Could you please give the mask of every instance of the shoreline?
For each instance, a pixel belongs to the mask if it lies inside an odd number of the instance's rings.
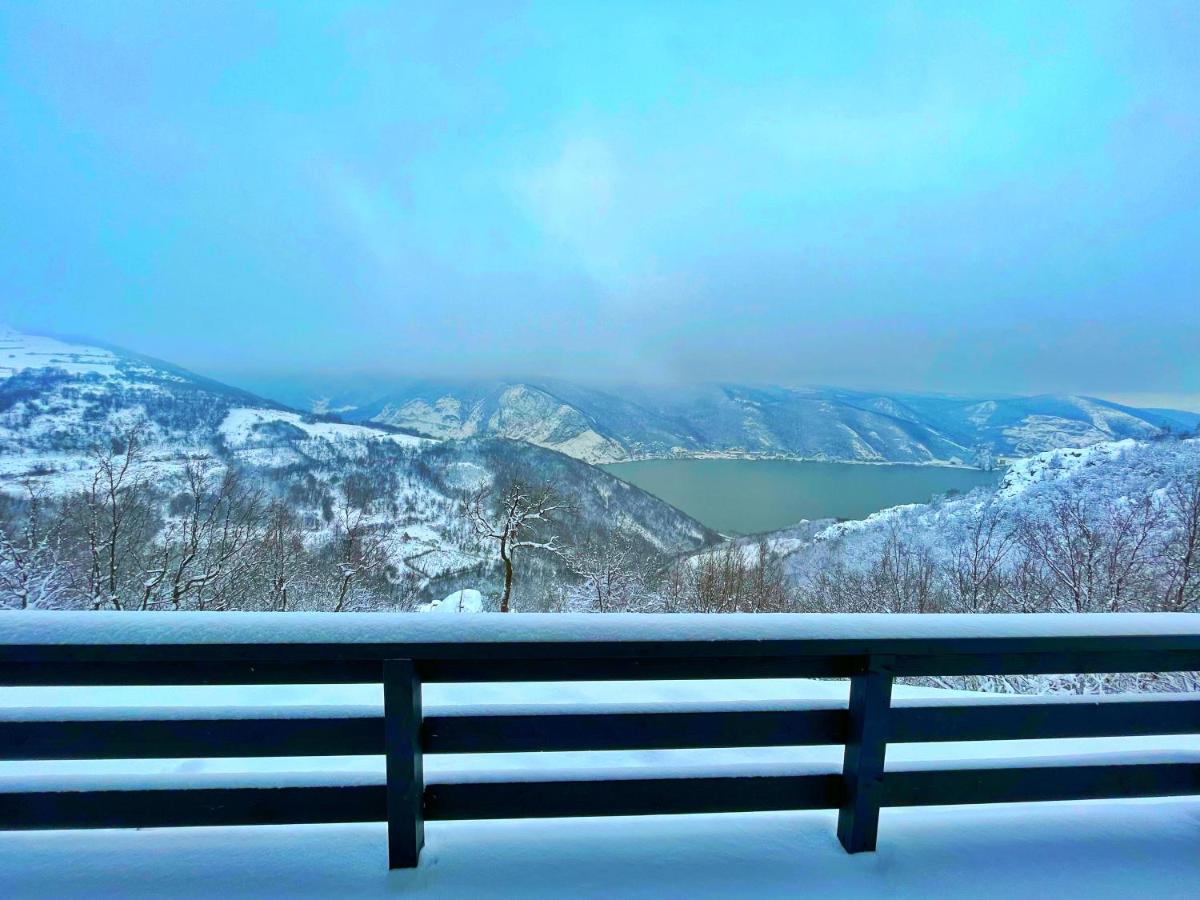
[[[982,469],[977,466],[943,460],[932,460],[923,462],[892,460],[851,459],[775,454],[740,453],[729,451],[702,451],[697,453],[635,456],[624,459],[590,463],[598,467],[605,467],[635,463],[655,461],[714,460],[781,461],[803,463],[821,463],[872,466],[894,466],[931,467],[977,471],[1001,471],[1008,468],[1016,459],[1001,458],[992,469]]]

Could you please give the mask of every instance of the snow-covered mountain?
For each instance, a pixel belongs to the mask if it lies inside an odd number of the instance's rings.
[[[303,522],[310,544],[327,540],[334,527],[332,509],[353,491],[370,493],[368,523],[388,532],[388,551],[399,574],[419,581],[423,599],[437,599],[469,572],[487,582],[492,553],[468,529],[458,509],[468,490],[504,477],[553,483],[573,504],[559,525],[582,540],[620,528],[649,553],[671,554],[700,547],[716,539],[710,531],[666,503],[581,461],[529,443],[488,437],[469,439],[466,431],[438,436],[465,438],[451,441],[415,436],[383,423],[357,424],[295,410],[160,361],[111,348],[23,334],[7,329],[0,331],[0,492],[19,494],[27,482],[52,497],[66,497],[90,484],[100,458],[127,445],[130,433],[137,434],[141,472],[167,505],[182,489],[187,461],[203,457],[219,467],[234,468],[287,504]]]
[[[456,381],[352,379],[341,381],[277,378],[256,383],[255,388],[290,405],[319,412],[336,409],[346,419],[389,424],[441,439],[490,434],[535,443],[593,463],[652,457],[716,454],[866,461],[974,463],[982,450],[993,457],[1016,458],[1058,447],[1079,447],[1126,437],[1150,438],[1166,429],[1189,430],[1200,424],[1200,414],[1136,409],[1095,398],[1047,395],[1031,397],[958,397],[875,393],[827,388],[798,389],[725,384],[658,387],[635,386],[595,387],[560,380]]]
[[[1130,439],[1044,452],[1012,464],[998,486],[929,503],[892,507],[858,521],[806,523],[769,537],[773,549],[786,556],[785,569],[814,602],[860,611],[1061,612],[1191,610],[1200,602],[1200,438],[1167,438],[1150,441]]]

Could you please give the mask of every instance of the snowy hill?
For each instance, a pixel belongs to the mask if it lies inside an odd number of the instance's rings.
[[[715,538],[710,532],[671,506],[589,465],[529,443],[501,440],[443,442],[413,435],[381,423],[347,424],[332,417],[300,412],[165,363],[115,349],[6,331],[0,334],[0,494],[17,497],[30,490],[64,502],[91,484],[102,462],[137,448],[129,489],[153,499],[162,535],[177,527],[199,467],[204,473],[203,486],[214,487],[222,471],[238,472],[260,504],[279,500],[300,539],[328,573],[340,572],[333,550],[346,535],[372,534],[388,564],[377,571],[380,585],[408,602],[436,600],[465,579],[487,581],[494,551],[469,531],[458,507],[471,489],[511,477],[553,482],[574,504],[559,526],[581,540],[620,528],[628,530],[647,555],[697,549]],[[530,593],[563,576],[562,561],[528,559],[522,586]]]
[[[1045,452],[1013,464],[995,489],[980,488],[966,495],[887,509],[859,521],[810,524],[775,535],[770,542],[786,556],[785,567],[809,608],[825,607],[840,611],[1086,612],[1091,611],[1182,611],[1200,608],[1200,438],[1149,441],[1125,440]]]
[[[556,379],[447,381],[364,379],[334,380],[277,378],[259,383],[256,388],[293,406],[318,411],[335,409],[349,419],[401,426],[432,437],[457,438],[489,434],[528,441],[593,463],[675,455],[731,454],[839,460],[972,463],[981,445],[994,456],[1013,458],[1063,446],[1084,446],[1125,437],[1149,438],[1167,428],[1187,431],[1200,424],[1200,414],[1136,409],[1093,398],[1064,396],[958,398],[927,395],[883,394],[825,388],[796,389],[725,384],[660,387],[629,386],[593,387]]]

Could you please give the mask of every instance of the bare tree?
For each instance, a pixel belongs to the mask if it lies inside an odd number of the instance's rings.
[[[44,509],[46,502],[42,491],[34,481],[25,481],[23,485],[25,493],[23,511],[8,521],[0,521],[0,606],[22,609],[57,607],[66,603],[72,591],[71,580],[59,557],[54,525],[46,520]]]
[[[765,538],[756,543],[748,574],[751,612],[782,612],[790,608],[793,602],[792,596],[779,554],[773,551]]]
[[[681,564],[686,573],[668,579],[668,585],[682,588],[684,595],[681,606],[689,611],[708,612],[750,612],[781,611],[793,607],[791,592],[779,558],[765,540],[753,545],[728,541],[716,549],[692,557]]]
[[[1200,469],[1172,480],[1165,493],[1166,511],[1171,530],[1164,552],[1167,568],[1167,584],[1163,604],[1165,609],[1175,611],[1195,609],[1200,602]]]
[[[569,593],[572,606],[581,606],[600,612],[629,611],[641,601],[647,599],[646,578],[646,561],[636,550],[633,544],[627,537],[618,534],[608,539],[593,540],[567,553],[566,560],[572,572],[581,579],[582,584]]]
[[[94,450],[95,470],[89,484],[75,499],[68,512],[82,538],[85,548],[85,588],[94,608],[109,605],[124,610],[128,592],[134,589],[132,579],[140,569],[141,558],[148,547],[154,530],[155,512],[150,499],[150,487],[142,465],[141,427],[134,427],[116,440],[110,452]]]
[[[504,589],[500,605],[500,612],[509,612],[514,575],[513,556],[519,550],[538,550],[560,554],[564,551],[558,535],[552,534],[539,538],[534,535],[538,530],[555,524],[555,514],[574,508],[561,499],[554,487],[547,485],[530,485],[514,480],[498,493],[490,486],[483,486],[472,493],[464,505],[464,512],[478,537],[496,542],[504,573]]]
[[[185,462],[183,473],[185,491],[177,498],[178,514],[171,518],[155,548],[155,562],[143,578],[142,609],[168,606],[178,610],[189,602],[197,608],[228,608],[239,577],[247,573],[254,561],[264,527],[264,496],[261,488],[246,485],[237,470],[219,465],[206,458],[192,458]]]
[[[265,525],[260,548],[260,572],[265,591],[267,607],[272,610],[286,611],[293,596],[292,586],[305,570],[308,555],[302,541],[296,515],[286,503],[277,501],[270,504],[265,514]]]
[[[1053,499],[1047,516],[1026,516],[1020,527],[1020,538],[1025,549],[1049,574],[1056,589],[1051,595],[1051,600],[1060,611],[1081,613],[1091,611],[1096,599],[1100,565],[1101,537],[1093,525],[1085,499],[1064,492]]]
[[[939,604],[937,571],[928,546],[913,544],[894,524],[889,531],[876,561],[866,572],[861,588],[861,593],[870,610],[894,613],[927,613],[937,611]]]
[[[1153,573],[1154,539],[1159,532],[1161,509],[1149,496],[1138,500],[1103,507],[1101,554],[1102,600],[1107,611],[1117,612],[1130,608],[1141,607],[1152,592]]]
[[[337,504],[335,511],[335,545],[337,549],[336,573],[337,579],[334,594],[333,611],[340,612],[346,609],[351,598],[364,580],[385,570],[390,562],[389,535],[386,529],[375,527],[369,520],[370,499],[357,489]]]
[[[1016,532],[1005,519],[998,505],[988,502],[968,521],[966,537],[957,547],[954,558],[953,589],[954,604],[960,611],[977,613],[993,611],[1000,597],[1000,583],[1003,577],[1005,563],[1016,542]]]

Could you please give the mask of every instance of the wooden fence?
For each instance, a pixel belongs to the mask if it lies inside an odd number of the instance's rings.
[[[387,821],[391,867],[416,866],[427,820],[701,813],[767,810],[839,809],[838,837],[849,853],[875,849],[881,807],[1200,794],[1200,763],[1187,759],[1124,759],[1118,764],[1025,762],[993,767],[883,768],[887,743],[1200,733],[1200,699],[1188,694],[1105,699],[1089,696],[1054,700],[890,702],[894,677],[935,675],[1200,671],[1200,616],[1165,616],[1162,629],[1080,634],[1087,617],[1062,617],[1063,636],[1002,633],[897,637],[894,626],[879,636],[830,637],[773,639],[368,641],[261,640],[259,627],[247,641],[7,642],[0,626],[0,685],[384,684],[385,709],[233,709],[0,712],[0,759],[18,760],[300,756],[385,754],[387,781],[289,784],[286,777],[217,788],[178,781],[84,790],[64,784],[0,790],[0,829],[55,829]],[[626,712],[422,715],[423,683],[746,678],[837,677],[851,679],[849,705],[785,710]],[[829,745],[845,745],[842,772],[798,775],[425,783],[422,764],[424,754]],[[403,632],[406,616],[392,616],[389,633]]]

